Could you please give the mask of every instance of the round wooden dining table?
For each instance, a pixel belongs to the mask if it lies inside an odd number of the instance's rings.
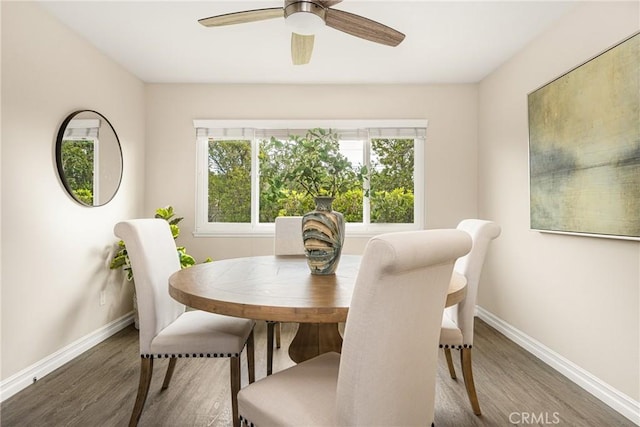
[[[362,256],[356,255],[342,255],[336,273],[331,275],[311,275],[304,256],[258,256],[221,260],[197,265],[175,272],[169,279],[169,293],[176,300],[192,308],[225,315],[258,320],[300,323],[299,328],[289,348],[289,355],[293,361],[298,363],[329,351],[341,352],[342,338],[338,329],[338,323],[345,323]],[[453,273],[445,306],[457,305],[466,295],[466,278],[462,275]]]

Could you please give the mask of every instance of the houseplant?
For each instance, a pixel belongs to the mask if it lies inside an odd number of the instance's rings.
[[[361,177],[355,172],[351,163],[340,151],[338,133],[331,130],[316,128],[307,131],[305,135],[290,135],[288,142],[271,138],[271,144],[277,145],[281,153],[278,166],[282,172],[282,181],[271,182],[272,191],[280,191],[284,188],[288,190],[304,193],[314,198],[316,209],[303,215],[302,226],[303,241],[308,263],[312,274],[333,274],[338,264],[344,240],[345,221],[342,214],[332,210],[332,202],[336,195],[352,186],[353,182]]]
[[[120,240],[118,243],[118,249],[110,265],[111,270],[121,268],[125,271],[127,280],[130,281],[133,279],[133,275],[129,259],[124,241]],[[156,209],[155,218],[165,219],[169,224],[174,240],[180,235],[180,230],[178,224],[184,217],[176,217],[172,206],[168,206],[166,207]],[[195,264],[196,262],[194,258],[186,252],[185,247],[176,247],[180,261],[181,268],[185,268]]]
[[[133,281],[133,273],[131,267],[130,261],[124,241],[120,240],[118,243],[118,250],[114,256],[110,264],[110,269],[115,269],[122,268],[125,273],[127,281]],[[178,224],[184,217],[175,217],[174,208],[170,205],[166,207],[156,209],[154,217],[166,220],[169,224],[173,238],[176,239],[180,233],[180,229]],[[195,259],[187,253],[185,247],[180,246],[176,247],[178,256],[180,261],[181,268],[188,268],[196,263]],[[138,327],[137,304],[134,286],[134,292],[133,296],[134,304],[134,322],[137,329]],[[208,257],[205,262],[212,261]]]

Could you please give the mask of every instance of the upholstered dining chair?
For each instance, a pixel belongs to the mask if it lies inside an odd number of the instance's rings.
[[[302,236],[302,216],[280,216],[275,219],[274,255],[304,255],[304,248]],[[275,332],[275,347],[280,349],[281,343],[281,326],[279,322],[267,321],[267,375],[271,375],[273,366],[274,330]]]
[[[453,229],[390,233],[372,238],[366,246],[359,270],[346,323],[342,354],[329,352],[273,374],[242,389],[238,394],[239,414],[244,425],[279,426],[381,425],[424,426],[433,423],[435,384],[440,326],[448,288],[455,260],[467,253],[472,244],[468,233]],[[416,325],[421,325],[420,333],[416,334]]]
[[[473,411],[477,415],[481,415],[480,407],[473,378],[471,351],[473,346],[474,328],[474,315],[477,297],[479,280],[487,251],[492,240],[498,237],[501,232],[501,227],[494,222],[477,219],[465,219],[458,224],[457,229],[466,232],[471,236],[473,244],[471,251],[465,256],[457,260],[454,267],[455,271],[465,276],[467,280],[467,291],[464,300],[452,307],[446,308],[443,315],[440,339],[440,346],[444,351],[451,378],[456,380],[456,375],[451,353],[451,349],[460,350],[460,358],[465,386]]]
[[[113,232],[125,242],[133,273],[139,313],[139,338],[141,361],[139,386],[129,426],[137,425],[143,410],[152,377],[154,358],[170,358],[162,387],[162,391],[168,387],[178,358],[202,357],[213,358],[230,358],[230,367],[232,410],[234,420],[238,419],[237,406],[237,393],[240,388],[241,371],[240,364],[240,355],[246,343],[249,383],[255,381],[254,355],[253,320],[236,318],[195,310],[186,311],[185,306],[172,299],[168,292],[168,277],[180,269],[176,246],[168,224],[164,219],[135,219],[117,223]],[[240,424],[235,420],[234,425]]]

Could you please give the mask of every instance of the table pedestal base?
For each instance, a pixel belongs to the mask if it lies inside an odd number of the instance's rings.
[[[342,342],[342,338],[339,332],[337,323],[301,323],[295,336],[289,347],[289,356],[294,362],[299,363],[324,353],[331,352],[341,352]]]

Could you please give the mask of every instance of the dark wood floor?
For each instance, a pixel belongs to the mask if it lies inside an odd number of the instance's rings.
[[[462,380],[458,357],[454,359],[460,378],[456,381],[449,377],[443,356],[439,362],[435,422],[437,427],[555,425],[576,427],[633,426],[629,421],[529,354],[478,319],[474,350],[474,374],[483,415],[477,418],[471,411]],[[1,427],[21,426],[123,426],[127,424],[134,401],[138,383],[139,365],[137,331],[130,326],[1,404]],[[179,359],[170,388],[163,392],[159,392],[167,361],[157,359],[149,396],[139,426],[197,426],[218,427],[231,426],[228,361],[224,359]],[[256,377],[265,377],[266,327],[260,321],[256,328]],[[295,325],[285,324],[283,328],[283,348],[275,351],[274,371],[293,365],[286,352],[286,344],[293,336]],[[246,362],[243,356],[243,385],[247,383]]]

